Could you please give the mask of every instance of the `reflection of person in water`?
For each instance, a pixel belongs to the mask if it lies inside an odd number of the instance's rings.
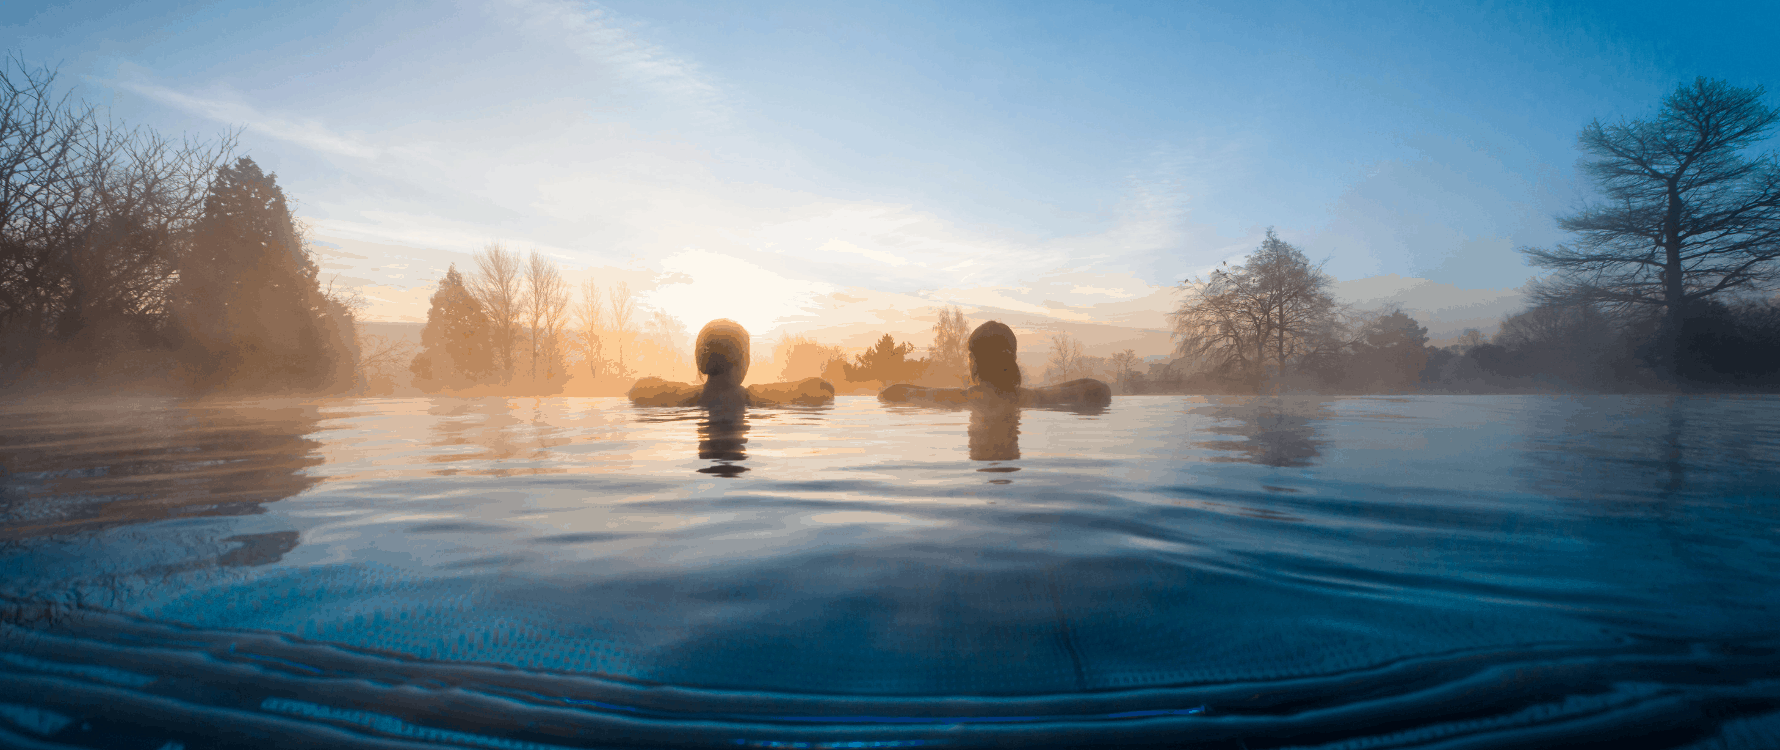
[[[731,478],[748,471],[747,467],[734,464],[746,459],[746,446],[749,427],[745,407],[740,405],[709,407],[706,419],[699,422],[697,430],[699,439],[698,448],[698,458],[718,461],[719,463],[697,469],[697,472]]]
[[[831,403],[835,394],[832,385],[817,377],[793,382],[742,386],[750,361],[749,335],[743,327],[727,318],[710,321],[699,333],[695,346],[695,366],[706,379],[703,385],[667,381],[657,377],[646,377],[637,381],[628,394],[633,404],[645,406],[687,406],[726,407],[767,406],[783,404],[812,405]]]
[[[926,388],[903,384],[890,386],[879,394],[879,400],[888,403],[911,403],[945,406],[958,406],[993,401],[1005,402],[1019,406],[1058,405],[1104,405],[1110,402],[1110,387],[1103,382],[1089,377],[1056,385],[1034,388],[1023,388],[1016,360],[1017,342],[1011,328],[997,321],[988,321],[977,327],[970,337],[968,344],[971,377],[977,383],[967,388]]]
[[[1009,461],[1021,458],[1018,442],[1020,415],[1018,406],[1009,401],[990,400],[972,405],[968,430],[969,458],[976,461]]]

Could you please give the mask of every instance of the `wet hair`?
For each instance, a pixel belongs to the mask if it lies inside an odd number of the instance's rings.
[[[970,336],[968,342],[971,376],[976,382],[988,385],[1002,391],[1014,391],[1021,385],[1021,378],[1016,359],[1017,341],[1013,332],[1008,326],[997,321],[988,321],[978,326]]]
[[[710,378],[721,377],[735,384],[740,384],[747,372],[750,362],[750,338],[748,332],[739,324],[729,319],[716,319],[706,324],[698,334],[695,346],[695,364],[699,372]]]

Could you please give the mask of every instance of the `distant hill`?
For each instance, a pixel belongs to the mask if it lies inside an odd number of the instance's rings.
[[[358,327],[363,334],[381,336],[395,340],[406,340],[418,347],[421,341],[421,334],[424,327],[424,323],[406,322],[359,322]]]
[[[1431,345],[1439,346],[1453,343],[1465,328],[1477,328],[1486,335],[1494,335],[1503,317],[1521,311],[1527,303],[1525,295],[1519,289],[1468,289],[1424,279],[1387,274],[1379,276],[1340,282],[1334,285],[1337,298],[1360,309],[1375,309],[1394,304],[1427,328]]]

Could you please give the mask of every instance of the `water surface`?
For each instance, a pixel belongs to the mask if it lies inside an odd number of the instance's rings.
[[[1286,746],[1780,746],[1780,400],[1772,397],[1596,397],[1212,398],[1120,397],[1107,409],[979,413],[884,406],[869,398],[840,398],[833,407],[746,410],[638,409],[616,399],[103,400],[18,402],[0,410],[0,743],[45,742],[94,747],[326,747],[395,742],[481,747],[949,747],[1057,745]]]

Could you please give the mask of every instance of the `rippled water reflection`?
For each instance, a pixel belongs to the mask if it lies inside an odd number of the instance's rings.
[[[1380,398],[1119,398],[1105,410],[974,412],[884,406],[869,398],[842,398],[832,407],[757,410],[637,409],[610,399],[28,402],[0,411],[0,596],[0,739],[85,745],[330,746],[379,738],[473,746],[949,746],[1116,743],[1258,748],[1370,741],[1384,746],[1630,744],[1770,747],[1780,743],[1780,399],[1768,397],[1488,397]]]

